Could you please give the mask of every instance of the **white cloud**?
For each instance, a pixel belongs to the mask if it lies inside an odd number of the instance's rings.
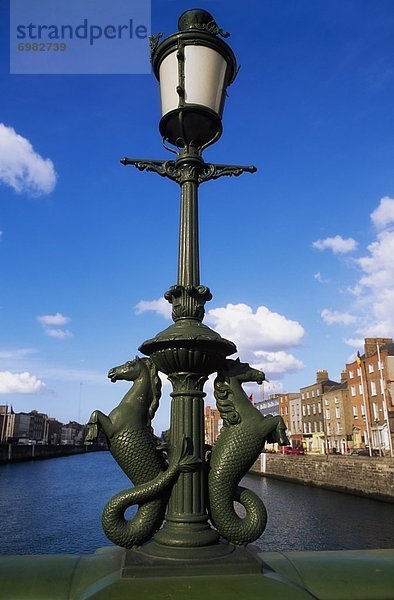
[[[45,328],[45,334],[50,337],[52,337],[58,339],[66,339],[74,336],[73,335],[69,330],[65,330],[57,328]]]
[[[326,324],[356,325],[351,337],[343,340],[345,344],[358,348],[362,347],[362,337],[394,337],[394,198],[387,196],[381,198],[377,207],[371,212],[370,217],[377,230],[375,239],[368,245],[366,250],[358,258],[354,258],[346,264],[352,268],[354,277],[355,267],[359,268],[358,278],[350,285],[341,289],[352,296],[350,309],[342,312],[325,308],[321,312],[321,316]],[[345,253],[356,249],[358,243],[352,238],[345,239],[339,235],[314,242],[313,246],[321,251],[329,247],[334,253]],[[323,280],[319,271],[314,276],[317,281]]]
[[[18,134],[12,127],[8,127],[0,122],[0,182],[11,187],[18,193],[26,192],[35,195],[47,194],[53,191],[56,184],[56,174],[53,163],[50,159],[45,159],[35,152],[30,141]]]
[[[278,380],[270,379],[266,379],[261,386],[257,386],[257,384],[253,383],[247,383],[242,386],[249,397],[253,393],[253,402],[256,403],[260,401],[268,396],[272,394],[278,394],[284,392],[284,387],[282,382]]]
[[[387,196],[381,199],[376,209],[371,213],[370,218],[378,230],[375,240],[368,245],[364,255],[352,261],[352,266],[356,265],[360,269],[361,273],[358,279],[352,286],[347,288],[347,292],[353,296],[352,311],[356,311],[358,318],[349,313],[342,313],[335,311],[322,312],[323,319],[327,322],[341,322],[345,324],[357,323],[358,326],[353,335],[346,343],[360,348],[360,344],[352,343],[360,340],[361,336],[366,337],[394,337],[394,199]]]
[[[313,247],[319,250],[331,249],[334,254],[343,254],[348,253],[354,251],[357,247],[357,242],[352,238],[343,239],[340,235],[335,235],[337,236],[327,238],[313,242]]]
[[[336,324],[349,325],[356,322],[359,318],[347,312],[332,311],[332,310],[326,308],[321,311],[321,316],[324,322],[329,325]]]
[[[19,348],[21,349],[9,350],[0,350],[0,361],[3,360],[18,360],[26,357],[36,353],[38,351],[32,348]]]
[[[293,372],[303,368],[303,363],[290,354],[286,353],[284,349],[299,345],[305,333],[304,328],[296,321],[290,320],[281,314],[270,311],[266,306],[260,306],[254,313],[252,308],[245,304],[227,304],[227,306],[209,310],[206,315],[205,322],[219,332],[223,337],[232,341],[237,345],[239,355],[242,361],[248,362],[257,368],[261,368],[268,376],[275,375],[279,377],[288,372]],[[138,303],[135,308],[137,315],[150,310],[166,317],[170,317],[172,307],[163,299],[149,301],[143,300]]]
[[[303,327],[296,321],[290,320],[278,313],[270,311],[266,306],[259,306],[254,314],[251,307],[245,304],[226,304],[228,306],[209,310],[205,321],[219,331],[222,336],[235,342],[240,352],[244,350],[255,351],[263,349],[265,351],[277,351],[300,344],[305,332]]]
[[[270,395],[270,394],[279,393],[283,393],[284,391],[284,387],[282,382],[275,380],[271,380],[263,383],[264,389],[264,393]]]
[[[19,373],[13,373],[9,371],[0,371],[0,394],[10,394],[14,393],[25,394],[32,394],[40,392],[46,389],[45,384],[35,376],[27,372]]]
[[[357,261],[364,273],[359,282],[361,286],[376,290],[392,286],[394,283],[394,231],[383,231],[378,234],[377,241],[371,243],[368,247],[369,255],[359,258]]]
[[[141,314],[145,312],[152,311],[166,318],[171,318],[172,306],[169,302],[162,297],[158,299],[150,301],[142,300],[134,307],[136,314]]]
[[[363,348],[364,344],[364,339],[362,338],[346,338],[348,339],[343,339],[343,342],[347,345],[356,348]]]
[[[314,274],[314,279],[318,281],[320,283],[328,283],[328,280],[324,279],[320,272],[318,272]]]
[[[70,318],[65,316],[60,313],[57,313],[53,315],[46,315],[38,316],[37,319],[40,324],[44,326],[61,326],[66,324],[70,322],[71,320]]]
[[[364,273],[358,283],[360,293],[359,297],[367,304],[366,324],[357,331],[364,336],[393,336],[394,330],[394,231],[385,230],[379,233],[376,240],[368,246],[369,254],[358,259],[358,263]]]
[[[258,364],[254,363],[253,366],[263,371],[266,375],[267,379],[271,380],[274,376],[279,377],[283,376],[284,374],[296,372],[304,368],[303,362],[297,359],[291,354],[283,351],[273,352],[267,352],[259,350],[254,352]]]
[[[66,339],[72,337],[73,335],[71,331],[64,329],[60,329],[65,325],[71,321],[71,318],[63,315],[61,313],[57,313],[52,315],[43,315],[37,317],[37,321],[43,326],[45,334],[50,337],[58,339]]]
[[[379,205],[371,214],[371,219],[376,227],[379,229],[384,229],[388,225],[394,222],[394,199],[387,196],[381,199]]]

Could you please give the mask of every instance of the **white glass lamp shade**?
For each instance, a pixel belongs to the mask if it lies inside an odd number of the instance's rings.
[[[201,106],[211,110],[221,117],[222,113],[222,105],[225,89],[227,62],[223,56],[213,49],[205,46],[185,46],[184,53],[184,100],[186,104],[192,104]],[[172,53],[167,56],[160,65],[159,74],[161,95],[162,117],[171,111],[178,109],[181,99],[177,91],[178,83],[178,62],[176,48]]]
[[[153,57],[153,66],[160,83],[162,115],[160,123],[160,131],[164,138],[179,147],[190,145],[201,147],[219,138],[222,132],[221,122],[227,86],[233,81],[236,71],[236,60],[231,50],[227,44],[213,35],[193,29],[170,36],[159,45]]]

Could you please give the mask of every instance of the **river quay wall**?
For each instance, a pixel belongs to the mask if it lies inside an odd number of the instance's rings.
[[[311,455],[288,455],[263,453],[253,466],[250,472],[253,474],[285,480],[306,485],[314,486],[367,497],[388,502],[394,502],[394,459],[387,457],[336,456],[332,455],[325,456]]]
[[[39,460],[79,454],[87,452],[94,452],[104,450],[103,448],[92,446],[54,445],[27,445],[5,444],[0,444],[0,465],[5,464],[33,460]]]

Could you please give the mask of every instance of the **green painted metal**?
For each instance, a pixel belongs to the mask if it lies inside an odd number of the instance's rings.
[[[122,162],[166,177],[180,184],[181,205],[177,283],[169,288],[164,297],[172,304],[173,325],[142,344],[139,350],[150,358],[137,358],[111,370],[108,375],[113,382],[122,379],[132,382],[131,388],[108,416],[95,410],[90,417],[86,442],[93,443],[102,428],[115,459],[135,485],[114,496],[104,508],[103,527],[108,537],[121,547],[102,548],[92,555],[7,556],[0,558],[0,600],[118,600],[147,597],[157,600],[221,600],[257,600],[261,598],[348,600],[377,600],[393,598],[394,582],[394,550],[338,552],[265,553],[246,545],[262,533],[266,520],[265,507],[251,492],[238,487],[239,481],[256,459],[267,439],[286,445],[285,425],[280,417],[262,417],[249,401],[241,385],[245,381],[263,382],[264,374],[241,362],[226,359],[236,351],[236,346],[202,323],[205,303],[212,298],[209,288],[200,284],[198,233],[198,187],[203,181],[257,170],[252,166],[205,164],[201,155],[203,149],[221,135],[221,121],[213,119],[212,126],[218,127],[212,138],[200,146],[185,142],[191,137],[186,133],[175,161],[166,161],[124,158]],[[199,34],[204,43],[222,49],[233,65],[231,79],[235,78],[235,60],[229,47],[215,37],[225,34],[206,11],[196,9],[183,14],[179,20],[180,33],[158,44],[159,36],[151,40],[155,70],[174,40],[196,40]],[[225,426],[211,455],[204,443],[204,384],[210,374],[216,372],[215,396]],[[169,444],[160,444],[154,435],[151,424],[160,399],[161,389],[159,370],[167,375],[173,386]],[[245,504],[246,516],[243,520],[234,513],[234,500]],[[124,511],[133,504],[139,505],[135,518],[127,522]],[[187,126],[180,115],[180,130]]]
[[[252,368],[247,363],[227,359],[214,382],[214,394],[224,425],[217,441],[213,448],[210,463],[208,484],[210,513],[213,524],[226,539],[235,544],[242,545],[252,542],[261,536],[266,526],[267,516],[265,507],[261,499],[249,490],[238,486],[239,482],[257,460],[265,444],[266,440],[284,445],[290,444],[285,434],[286,426],[281,416],[264,416],[257,411],[242,388],[242,382],[254,381],[261,384],[265,377],[263,372]],[[246,509],[246,516],[240,519],[234,508],[234,498]],[[237,458],[233,456],[236,448]]]
[[[252,380],[262,383],[265,375],[239,362],[226,359],[236,351],[236,346],[202,323],[205,311],[205,303],[213,298],[209,288],[200,282],[198,190],[201,183],[224,176],[238,176],[245,172],[255,173],[255,166],[208,164],[202,158],[203,149],[217,139],[217,134],[221,133],[221,114],[212,138],[201,140],[192,136],[182,109],[194,110],[181,95],[183,44],[192,42],[210,46],[223,54],[230,65],[231,82],[235,78],[236,62],[231,49],[216,36],[224,34],[207,11],[194,9],[183,13],[179,21],[180,32],[158,44],[158,38],[152,40],[152,60],[156,75],[164,57],[177,46],[179,84],[177,91],[180,97],[179,126],[183,137],[177,148],[177,160],[122,159],[122,163],[169,178],[180,186],[180,211],[178,273],[177,282],[163,295],[172,306],[173,325],[142,343],[139,350],[150,358],[136,359],[109,371],[110,380],[125,379],[133,382],[132,387],[115,409],[107,416],[95,410],[89,420],[87,441],[91,443],[97,438],[99,428],[105,432],[112,455],[136,486],[118,494],[107,503],[103,515],[103,528],[110,540],[123,547],[132,548],[143,546],[154,536],[154,542],[146,545],[146,551],[157,557],[171,556],[178,559],[180,548],[185,556],[199,560],[228,555],[227,548],[221,543],[220,536],[238,545],[244,545],[259,538],[266,524],[265,506],[252,492],[239,489],[237,484],[255,460],[274,429],[281,433],[277,440],[286,445],[285,426],[281,418],[263,418],[248,400],[240,383]],[[218,372],[215,394],[226,425],[212,454],[212,462],[205,446],[204,423],[204,385],[209,375]],[[167,375],[172,385],[171,421],[168,444],[163,447],[154,436],[151,423],[160,398],[160,389],[151,381],[157,381],[158,370]],[[245,506],[248,516],[242,520],[236,515],[233,504],[236,500]],[[127,508],[137,502],[139,506],[135,519],[128,522],[124,516]],[[234,408],[228,409],[223,402],[220,385]],[[238,417],[236,422],[228,418],[229,410]],[[175,144],[170,134],[166,139]]]
[[[264,600],[271,598],[289,600],[307,599],[334,600],[392,600],[394,587],[394,550],[326,552],[260,553],[253,547],[247,550],[233,547],[233,552],[224,560],[180,561],[152,557],[137,551],[127,551],[120,548],[109,547],[101,549],[92,555],[62,555],[12,556],[0,558],[0,600],[122,600],[129,598],[153,598],[157,600],[202,600]]]

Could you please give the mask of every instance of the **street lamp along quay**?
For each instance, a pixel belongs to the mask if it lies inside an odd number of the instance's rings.
[[[133,382],[123,399],[107,416],[95,410],[89,419],[86,443],[94,443],[101,428],[107,438],[110,452],[134,485],[112,497],[104,508],[102,520],[105,533],[118,547],[101,548],[92,555],[3,556],[0,560],[0,599],[35,598],[50,600],[54,598],[123,600],[127,598],[211,600],[257,600],[261,598],[372,598],[376,600],[392,597],[394,550],[338,552],[263,552],[252,546],[244,547],[259,537],[266,526],[266,513],[262,501],[249,490],[239,487],[238,483],[256,460],[266,441],[288,445],[282,417],[264,416],[252,405],[241,384],[250,380],[261,384],[265,374],[244,363],[226,358],[236,351],[236,346],[202,323],[205,303],[211,299],[211,292],[199,281],[198,218],[198,187],[200,183],[223,176],[255,171],[255,167],[204,163],[201,154],[205,147],[219,138],[222,131],[221,119],[226,86],[234,79],[236,68],[231,49],[217,37],[222,33],[209,13],[194,9],[181,15],[178,33],[159,44],[153,39],[153,64],[163,92],[163,116],[159,126],[165,142],[175,148],[176,159],[168,161],[124,158],[121,162],[170,178],[181,186],[181,201],[178,268],[178,281],[164,295],[172,305],[173,324],[139,347],[145,358],[138,357],[110,370],[108,375],[113,382],[122,379]],[[204,445],[204,385],[210,373],[215,373],[214,394],[224,425],[212,451]],[[151,426],[160,399],[161,387],[159,371],[165,373],[173,385],[169,443],[160,446]],[[234,501],[244,505],[246,516],[240,519],[234,509]],[[138,504],[137,512],[131,520],[125,519],[125,510]]]
[[[234,81],[237,71],[236,59],[230,47],[217,36],[219,34],[228,38],[228,34],[219,29],[209,12],[201,10],[189,10],[181,15],[178,22],[179,32],[169,37],[157,46],[158,39],[153,37],[152,44],[153,48],[152,59],[153,70],[160,83],[162,112],[162,117],[159,128],[164,139],[179,147],[196,147],[200,149],[217,140],[222,132],[222,117],[227,87]]]
[[[109,501],[103,513],[103,524],[106,534],[115,544],[134,549],[128,559],[131,566],[136,554],[163,559],[198,560],[239,555],[239,548],[257,539],[265,528],[266,516],[264,505],[251,491],[238,487],[238,483],[258,457],[267,439],[286,445],[285,426],[281,417],[263,417],[250,402],[241,384],[248,381],[262,383],[265,374],[244,363],[226,358],[236,352],[236,346],[202,323],[205,303],[213,297],[209,288],[200,284],[198,222],[198,188],[201,183],[224,176],[256,172],[255,166],[208,164],[202,158],[203,149],[218,140],[222,132],[222,116],[227,87],[234,81],[237,72],[236,59],[231,49],[218,35],[226,36],[206,10],[193,9],[183,13],[179,19],[179,31],[160,42],[161,35],[151,38],[153,70],[160,83],[162,112],[160,129],[165,147],[176,154],[175,160],[122,159],[122,163],[169,178],[180,185],[180,221],[177,283],[171,286],[164,296],[172,305],[173,324],[142,344],[139,349],[147,358],[137,358],[109,371],[110,380],[126,379],[135,382],[121,402],[108,417],[95,410],[90,419],[88,441],[92,441],[101,427],[107,436],[112,454],[136,487],[122,492]],[[150,424],[160,398],[159,370],[172,382],[171,420],[168,446],[159,449]],[[213,391],[225,425],[212,452],[204,444],[204,385],[211,373],[217,373]],[[124,512],[132,503],[140,505],[136,517],[130,521],[125,521]],[[246,506],[246,518],[240,519],[233,510],[235,500]]]

